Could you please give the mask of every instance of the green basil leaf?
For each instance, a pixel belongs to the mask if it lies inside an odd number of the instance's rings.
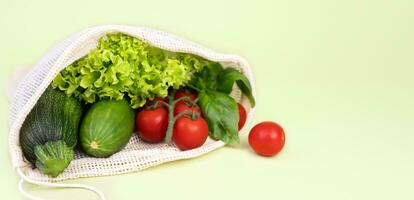
[[[218,63],[212,63],[208,65],[207,65],[203,68],[201,72],[197,73],[191,81],[190,84],[191,85],[201,90],[204,89],[209,89],[216,90],[218,83],[220,74],[222,73],[223,69],[223,67]]]
[[[238,122],[239,118],[237,104],[235,100],[226,94],[219,92],[211,90],[202,90],[199,94],[199,104],[202,110],[204,118],[205,118],[209,128],[209,133],[212,138],[217,140],[221,140],[227,144],[234,144],[240,142],[238,131]]]
[[[234,83],[235,82],[242,92],[243,94],[247,96],[249,100],[252,107],[256,106],[255,105],[255,100],[252,94],[252,88],[250,83],[246,76],[243,75],[243,74],[236,70],[232,68],[226,68],[220,75],[218,81],[218,86],[217,90],[223,92],[227,94],[230,94],[232,90]]]

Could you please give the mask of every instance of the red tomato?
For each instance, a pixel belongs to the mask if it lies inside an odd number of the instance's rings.
[[[246,111],[244,107],[239,103],[237,104],[238,106],[239,115],[238,130],[241,130],[243,127],[246,121]]]
[[[155,101],[161,101],[167,103],[168,103],[168,100],[166,98],[156,97],[152,100],[149,100],[145,103],[144,108],[148,107],[153,105]],[[157,106],[158,108],[163,107],[163,105],[159,103]]]
[[[191,110],[195,113],[200,113],[200,107],[196,104],[192,106],[189,106],[186,102],[182,101],[180,101],[175,105],[174,112],[174,116],[175,116],[180,113],[186,110]]]
[[[282,127],[276,123],[272,122],[262,122],[253,127],[250,132],[249,137],[249,143],[253,150],[260,155],[265,156],[273,156],[279,152],[283,147],[285,143],[285,136],[284,131]]]
[[[185,116],[178,118],[174,125],[173,132],[173,136],[172,138],[177,147],[181,150],[188,150],[196,148],[202,146],[205,142],[208,136],[208,126],[206,122],[203,118],[199,117],[198,119],[192,119],[188,117]]]
[[[139,112],[136,118],[136,126],[138,131],[138,135],[145,141],[153,143],[159,142],[163,141],[166,135],[166,132],[168,124],[168,113],[166,109],[162,108],[156,108],[152,110],[147,110],[145,109]]]
[[[178,90],[175,94],[174,99],[176,99],[187,96],[191,99],[190,100],[194,101],[197,97],[198,96],[194,93],[188,90],[184,89],[182,89]]]

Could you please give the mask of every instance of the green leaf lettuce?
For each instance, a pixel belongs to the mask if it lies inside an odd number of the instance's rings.
[[[199,72],[204,67],[216,64],[212,62],[191,54],[169,52],[152,46],[146,42],[133,37],[120,33],[109,34],[99,40],[97,48],[93,49],[90,53],[68,66],[57,75],[52,84],[53,88],[58,88],[70,96],[74,96],[87,103],[93,103],[101,99],[113,99],[120,100],[126,97],[130,102],[131,107],[136,108],[140,107],[149,99],[168,96],[168,88],[177,89],[184,85],[191,80],[193,74]]]

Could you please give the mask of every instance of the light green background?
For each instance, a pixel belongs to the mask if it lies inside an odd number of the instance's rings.
[[[362,199],[414,199],[414,90],[414,4],[412,0],[390,0],[298,1],[228,1],[214,0],[197,3],[191,0],[185,1],[73,1],[1,1],[0,5],[0,55],[1,97],[0,180],[0,193],[3,199],[22,199],[16,188],[18,178],[10,163],[7,145],[7,116],[8,104],[4,94],[4,83],[11,72],[20,66],[35,63],[52,45],[73,33],[87,27],[102,24],[117,23],[148,26],[174,33],[221,52],[240,54],[249,60],[256,78],[257,106],[254,123],[266,120],[274,120],[283,125],[286,131],[287,143],[282,152],[274,158],[257,157],[248,146],[245,132],[240,146],[223,148],[200,158],[166,164],[140,172],[108,177],[81,179],[69,182],[81,182],[93,185],[103,190],[109,199],[281,199],[285,200],[298,199]],[[96,198],[91,193],[68,189],[51,189],[27,185],[28,189],[38,195],[52,199]]]

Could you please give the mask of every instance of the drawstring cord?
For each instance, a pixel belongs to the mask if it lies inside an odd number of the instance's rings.
[[[17,168],[17,171],[21,178],[19,182],[18,183],[18,188],[21,194],[31,200],[45,200],[45,199],[37,197],[31,194],[24,189],[23,184],[25,181],[32,184],[50,187],[72,188],[78,188],[88,190],[93,192],[97,194],[101,200],[106,200],[105,196],[101,191],[94,187],[83,184],[79,184],[59,183],[54,183],[44,182],[32,180],[24,174],[21,168]]]

